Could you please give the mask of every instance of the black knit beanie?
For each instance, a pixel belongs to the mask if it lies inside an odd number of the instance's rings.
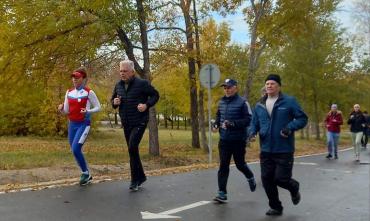
[[[267,81],[270,80],[276,81],[281,87],[281,79],[279,75],[275,74],[270,74],[266,77],[265,82]]]

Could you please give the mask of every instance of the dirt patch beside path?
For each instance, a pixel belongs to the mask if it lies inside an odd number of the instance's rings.
[[[65,166],[61,167],[39,168],[20,170],[6,170],[0,171],[0,192],[4,193],[9,192],[14,192],[32,190],[36,190],[48,188],[53,188],[63,186],[75,185],[78,184],[80,173],[78,168]],[[95,165],[90,165],[90,170],[94,177],[93,183],[98,183],[113,180],[130,180],[129,164],[119,166],[111,165],[107,166]],[[197,164],[186,166],[163,168],[148,170],[149,166],[144,164],[147,176],[157,176],[171,174],[182,173],[202,169],[215,168],[219,165],[216,163],[211,164]],[[151,167],[155,167],[153,164]]]
[[[77,185],[79,180],[80,172],[77,165],[64,165],[56,167],[51,167],[15,170],[0,170],[0,193],[15,192],[25,190],[34,190],[64,186],[73,185]],[[189,160],[189,162],[180,162],[180,165],[187,165],[185,166],[175,166],[173,162],[171,162],[172,166],[164,165],[159,162],[164,159],[147,160],[142,162],[147,176],[156,176],[188,172],[190,171],[203,169],[214,168],[218,167],[218,159],[214,159],[214,163],[210,164],[203,162]],[[92,174],[94,178],[93,183],[97,183],[112,180],[130,180],[130,172],[129,163],[118,165],[89,165]],[[296,156],[319,153],[325,153],[325,148],[322,147],[318,149],[314,149],[297,150]],[[250,151],[248,155],[248,162],[258,161],[258,151]]]

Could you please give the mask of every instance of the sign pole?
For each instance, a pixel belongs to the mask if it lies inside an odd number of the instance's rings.
[[[211,112],[212,98],[211,94],[211,90],[212,84],[211,86],[212,80],[212,69],[213,69],[211,65],[209,67],[209,79],[208,96],[208,113],[209,131],[209,145],[208,143],[209,149],[209,163],[212,163],[212,133]]]
[[[208,125],[209,129],[208,142],[209,162],[210,163],[212,163],[212,120],[211,122],[212,114],[212,98],[211,89],[215,87],[220,79],[220,71],[217,65],[213,64],[206,64],[204,65],[203,65],[200,71],[199,76],[200,82],[202,86],[208,89]]]

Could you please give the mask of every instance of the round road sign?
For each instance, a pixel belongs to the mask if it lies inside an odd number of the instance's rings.
[[[203,65],[200,71],[200,79],[201,85],[207,88],[212,88],[216,86],[220,79],[220,71],[217,65],[213,64],[205,64],[207,65]]]

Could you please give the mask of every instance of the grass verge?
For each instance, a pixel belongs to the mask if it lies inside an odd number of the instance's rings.
[[[52,137],[0,137],[0,184],[43,182],[74,177],[78,177],[79,171],[71,152],[66,138]],[[191,131],[179,130],[169,130],[159,129],[160,148],[160,156],[154,157],[148,154],[148,133],[145,134],[140,146],[141,157],[146,171],[153,171],[149,174],[158,175],[211,167],[217,167],[218,159],[218,152],[217,148],[218,134],[213,134],[213,160],[214,164],[206,166],[208,163],[208,155],[206,151],[202,149],[196,149],[191,147]],[[89,135],[88,140],[84,146],[85,155],[91,169],[96,176],[124,174],[125,178],[129,173],[129,158],[126,143],[123,137],[123,133],[122,129],[116,129],[100,128]],[[309,154],[326,152],[325,140],[304,140],[296,138],[296,156]],[[258,142],[251,144],[247,149],[247,161],[254,161],[258,160],[259,149]],[[348,133],[343,133],[340,142],[342,148],[350,146],[350,141]],[[184,169],[169,169],[175,167]]]

